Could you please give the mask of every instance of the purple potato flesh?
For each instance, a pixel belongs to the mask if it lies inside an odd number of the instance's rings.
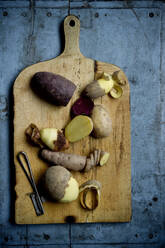
[[[78,115],[85,115],[90,116],[92,112],[94,105],[93,101],[90,98],[86,97],[80,97],[80,98],[76,100],[71,109],[71,116],[74,117]]]

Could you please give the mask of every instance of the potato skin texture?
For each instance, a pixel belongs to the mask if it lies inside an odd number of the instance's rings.
[[[112,122],[110,117],[107,111],[100,105],[95,105],[93,110],[92,113],[91,118],[93,122],[93,133],[92,133],[95,138],[103,138],[109,136],[109,135],[112,130]]]
[[[68,149],[69,145],[69,143],[65,137],[62,131],[58,129],[54,128],[44,128],[40,130],[40,136],[43,143],[44,144],[50,149],[54,151],[59,151],[63,150]]]
[[[73,178],[71,173],[68,170],[61,166],[57,165],[58,166],[53,166],[47,169],[44,178],[45,189],[50,199],[51,198],[53,200],[65,203],[73,201],[77,199],[79,192],[79,186],[77,181]]]
[[[65,192],[65,188],[67,187],[69,179],[70,179],[71,175],[71,173],[66,169],[60,166],[53,166],[49,168],[48,168],[45,174],[44,179],[44,187],[49,197],[53,200],[57,201],[61,200],[64,196]]]
[[[50,103],[54,104],[58,106],[66,106],[69,102],[76,88],[76,86],[69,80],[65,78],[60,75],[48,72],[38,72],[33,75],[33,76],[31,80],[31,87],[32,89],[37,95]]]
[[[94,81],[88,84],[85,89],[83,93],[83,94],[91,99],[95,99],[102,96],[106,95],[105,91],[101,87],[97,80],[94,80]]]
[[[40,155],[44,160],[45,161],[52,165],[56,165],[59,164],[65,168],[69,170],[78,171],[82,171],[84,168],[86,164],[86,156],[84,156],[73,154],[69,154],[61,152],[54,152],[47,149],[43,149],[40,151]]]

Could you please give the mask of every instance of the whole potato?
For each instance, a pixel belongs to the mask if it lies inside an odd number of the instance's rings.
[[[69,102],[73,95],[76,88],[75,84],[69,80],[60,75],[48,72],[38,72],[33,75],[33,76],[31,80],[31,87],[34,92],[40,97],[45,100],[58,106],[66,106]]]
[[[97,138],[101,138],[109,136],[109,135],[112,130],[112,122],[108,112],[100,105],[95,105],[93,109],[91,119],[92,117],[93,125],[93,136]]]
[[[53,166],[48,168],[44,176],[44,184],[45,190],[48,196],[53,200],[61,202],[70,202],[76,200],[78,196],[79,192],[79,187],[78,182],[74,179],[72,175],[68,170],[61,166],[60,166],[56,165],[58,166]]]

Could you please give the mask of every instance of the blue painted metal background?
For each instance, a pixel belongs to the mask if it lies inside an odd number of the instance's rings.
[[[16,246],[23,247],[36,247],[40,246],[44,248],[54,247],[93,248],[153,248],[165,248],[165,161],[164,157],[165,151],[165,5],[164,1],[71,1],[71,14],[79,16],[81,22],[80,45],[81,52],[88,57],[117,65],[124,70],[130,82],[131,90],[131,129],[132,193],[132,205],[133,213],[131,223],[69,224],[35,225],[14,225],[13,220],[14,188],[14,166],[12,158],[12,144],[13,140],[12,111],[13,107],[12,96],[12,85],[19,72],[28,65],[55,57],[61,53],[62,47],[60,39],[60,24],[68,12],[68,1],[29,1],[23,0],[21,1],[0,1],[0,134],[0,247]]]

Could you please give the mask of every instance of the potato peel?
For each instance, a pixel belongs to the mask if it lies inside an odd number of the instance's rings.
[[[109,93],[111,96],[112,97],[116,99],[120,98],[123,94],[123,89],[117,84],[115,84]]]
[[[80,203],[83,208],[89,210],[93,210],[97,208],[98,206],[99,205],[101,192],[100,193],[101,186],[100,182],[99,182],[95,180],[90,180],[84,183],[79,187]],[[91,202],[95,204],[93,204],[90,206],[87,201],[87,195],[89,192],[90,191],[91,191],[93,196],[94,196],[94,201]]]
[[[126,81],[125,75],[123,71],[119,70],[120,71],[115,71],[112,76],[113,79],[120,85],[125,86],[127,82]]]

